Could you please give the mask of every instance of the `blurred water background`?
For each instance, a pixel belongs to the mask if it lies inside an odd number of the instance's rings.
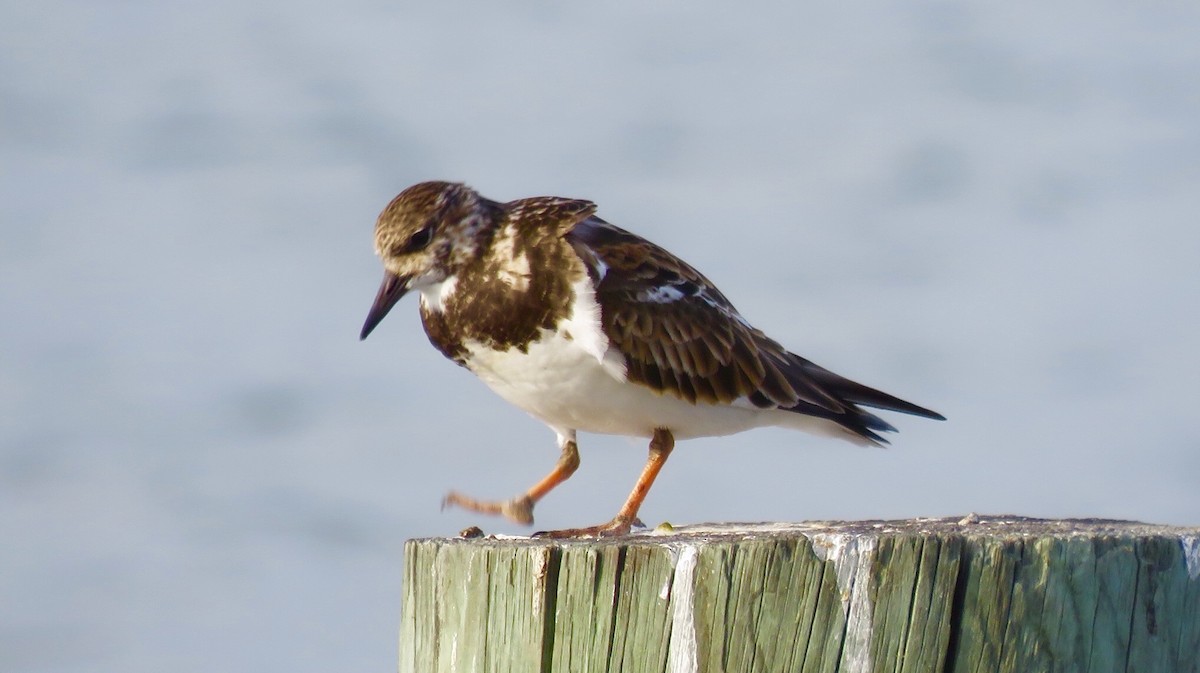
[[[390,671],[395,663],[403,541],[479,524],[492,533],[528,529],[438,507],[448,487],[485,497],[511,497],[542,475],[558,456],[552,435],[428,347],[411,297],[363,344],[356,337],[381,275],[370,245],[375,214],[404,186],[429,178],[464,180],[496,200],[548,194],[594,199],[603,217],[665,245],[708,273],[750,319],[792,349],[830,368],[946,413],[946,424],[889,415],[901,431],[890,450],[868,450],[776,429],[680,445],[642,511],[648,523],[914,517],[990,513],[1127,518],[1169,524],[1200,524],[1200,444],[1194,428],[1200,340],[1200,8],[1193,3],[877,2],[846,4],[613,3],[199,2],[0,2],[0,671]],[[624,499],[645,457],[644,441],[583,435],[581,472],[537,510],[539,528],[607,521]]]

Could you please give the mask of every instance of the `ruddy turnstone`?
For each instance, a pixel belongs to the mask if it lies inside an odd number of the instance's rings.
[[[375,230],[375,249],[385,268],[383,281],[360,334],[364,340],[408,290],[420,292],[420,314],[429,339],[445,356],[474,373],[500,396],[548,425],[557,435],[561,454],[553,470],[525,493],[506,501],[481,501],[451,491],[444,502],[530,524],[535,503],[574,473],[579,465],[576,431],[649,437],[649,459],[628,498],[613,520],[598,526],[545,533],[560,537],[621,535],[627,533],[676,439],[726,435],[761,426],[783,426],[871,445],[887,443],[879,433],[896,428],[860,407],[866,406],[943,420],[940,414],[847,379],[794,354],[751,325],[704,275],[665,249],[596,217],[592,201],[541,196],[502,203],[489,200],[461,183],[425,182],[405,189],[380,213]]]

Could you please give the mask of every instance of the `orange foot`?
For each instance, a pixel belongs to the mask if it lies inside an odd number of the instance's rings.
[[[444,498],[442,502],[442,507],[455,506],[475,512],[489,514],[499,514],[517,523],[528,525],[533,524],[533,511],[534,501],[528,496],[521,496],[505,501],[483,501],[474,499],[451,490]]]

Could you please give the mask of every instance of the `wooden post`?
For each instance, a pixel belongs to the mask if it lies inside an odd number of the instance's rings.
[[[692,672],[985,672],[1195,673],[1200,670],[1200,530],[1100,520],[1047,521],[1013,517],[970,517],[962,519],[700,526],[655,531],[602,541],[569,541],[522,538],[428,539],[407,542],[399,671],[406,673],[653,671]]]

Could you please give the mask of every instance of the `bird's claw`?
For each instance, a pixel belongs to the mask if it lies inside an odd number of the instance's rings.
[[[533,537],[555,539],[601,538],[625,536],[629,533],[634,522],[618,517],[607,523],[589,527],[536,532]]]

